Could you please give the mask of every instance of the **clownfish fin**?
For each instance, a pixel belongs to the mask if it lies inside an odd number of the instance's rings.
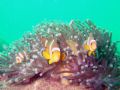
[[[89,47],[86,43],[84,46],[84,49],[88,51],[89,50],[91,49]]]
[[[50,59],[50,55],[48,49],[44,49],[46,50],[42,51],[42,55],[46,60]]]
[[[61,53],[61,58],[60,58],[63,62],[65,60],[66,54],[65,53]]]
[[[92,55],[92,51],[89,51],[88,54],[88,56],[91,56]]]

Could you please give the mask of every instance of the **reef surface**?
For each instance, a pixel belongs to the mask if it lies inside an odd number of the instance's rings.
[[[66,85],[68,86],[58,83],[60,82],[55,82],[47,80],[42,79],[38,79],[40,80],[37,80],[34,82],[30,84],[26,85],[20,85],[18,86],[12,85],[6,88],[0,89],[1,90],[90,90],[88,89],[87,89],[83,86],[85,85],[74,86],[76,85]]]

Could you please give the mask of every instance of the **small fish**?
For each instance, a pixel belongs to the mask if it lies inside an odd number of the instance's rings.
[[[67,43],[70,48],[75,55],[78,55],[77,50],[78,52],[76,45],[77,47],[77,42],[76,42],[72,40],[66,40]]]
[[[19,64],[23,62],[24,60],[25,62],[25,58],[27,55],[25,51],[21,52],[20,51],[17,55],[16,53],[16,63]]]
[[[84,43],[83,45],[84,49],[88,51],[88,55],[91,56],[92,54],[95,55],[94,51],[96,50],[97,46],[96,39],[95,41],[93,36],[92,33],[90,33],[88,38]]]
[[[64,60],[65,56],[65,54],[60,52],[60,49],[57,43],[54,39],[50,40],[45,39],[47,40],[43,39],[45,40],[44,44],[45,48],[42,52],[42,56],[47,60],[48,60],[48,63],[51,64],[58,62],[60,61],[58,60]]]

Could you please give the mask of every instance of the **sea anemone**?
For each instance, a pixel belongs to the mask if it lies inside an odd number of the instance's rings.
[[[38,78],[45,78],[58,81],[66,85],[81,85],[79,84],[85,85],[86,88],[90,88],[92,90],[106,90],[104,89],[113,90],[117,90],[120,86],[120,64],[119,66],[120,61],[120,57],[118,54],[117,47],[117,43],[120,41],[112,42],[112,33],[108,32],[104,29],[95,26],[90,20],[86,20],[85,22],[76,21],[72,20],[69,25],[61,23],[49,22],[51,23],[43,23],[34,27],[35,32],[29,33],[24,35],[23,38],[15,42],[7,48],[2,52],[0,54],[0,79],[1,87],[13,84],[17,85],[18,84],[23,84],[31,82],[37,77]]]

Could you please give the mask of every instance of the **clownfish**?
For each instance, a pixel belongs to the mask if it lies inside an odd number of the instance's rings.
[[[77,42],[76,42],[72,40],[66,40],[66,41],[68,45],[71,49],[74,55],[75,54],[77,57],[78,53],[76,52],[78,52],[77,48],[76,45],[77,47]]]
[[[95,55],[94,51],[96,50],[97,46],[96,40],[94,40],[94,38],[92,34],[93,33],[90,33],[88,39],[87,37],[87,41],[86,39],[83,45],[84,49],[88,51],[88,54],[89,56],[93,54],[94,55]]]
[[[64,60],[65,58],[65,53],[61,53],[60,49],[57,43],[54,39],[52,40],[43,39],[45,40],[44,44],[45,48],[44,51],[43,49],[41,54],[47,61],[48,59],[48,63],[51,64],[58,62],[60,61],[58,60]]]
[[[25,61],[25,56],[26,58],[27,54],[24,50],[23,52],[18,52],[20,53],[16,54],[15,60],[16,58],[16,63],[19,64]]]

